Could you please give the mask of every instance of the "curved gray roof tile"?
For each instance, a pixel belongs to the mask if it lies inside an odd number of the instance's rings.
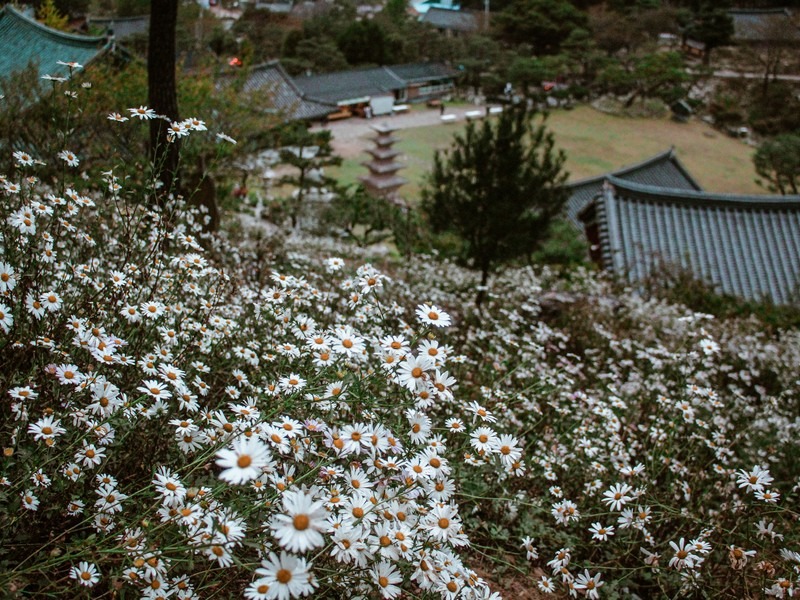
[[[566,203],[566,211],[568,219],[577,227],[581,227],[578,215],[585,205],[592,201],[595,196],[601,192],[605,180],[610,176],[621,178],[626,180],[655,186],[698,191],[702,189],[700,185],[692,176],[676,156],[673,147],[665,151],[638,163],[624,167],[607,174],[587,178],[566,184],[571,194]]]
[[[768,299],[778,304],[797,302],[800,289],[800,196],[755,196],[708,193],[696,190],[667,188],[642,184],[609,175],[593,202],[581,212],[584,219],[594,219],[599,229],[602,263],[605,268],[624,276],[633,283],[646,277],[661,264],[680,265],[723,292],[752,300]]]

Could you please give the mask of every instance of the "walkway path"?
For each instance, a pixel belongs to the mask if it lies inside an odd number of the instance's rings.
[[[716,78],[725,79],[735,79],[760,80],[764,78],[764,74],[757,72],[741,72],[728,69],[713,70],[712,76]],[[777,80],[795,82],[800,82],[800,75],[794,74],[779,74],[770,76],[770,80]],[[698,75],[698,71],[691,68],[687,69],[688,74]]]
[[[371,120],[355,117],[314,126],[312,130],[328,129],[332,132],[333,138],[332,145],[335,153],[344,158],[349,158],[361,155],[369,144],[368,140],[372,133],[371,126],[386,123],[398,129],[435,126],[442,126],[439,109],[419,109],[415,108],[405,113],[375,117]],[[458,105],[460,106],[446,109],[444,114],[453,114],[457,116],[456,123],[465,121],[464,113],[473,110],[478,110],[485,114],[485,106]]]
[[[737,79],[760,80],[764,78],[764,73],[738,72],[730,70],[715,70],[714,74],[715,77],[727,79]],[[775,79],[783,81],[787,81],[796,82],[800,81],[800,75],[778,74],[779,75],[769,77],[770,81]]]

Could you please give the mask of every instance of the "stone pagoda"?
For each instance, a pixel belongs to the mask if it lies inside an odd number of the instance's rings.
[[[374,139],[375,147],[366,150],[372,157],[371,161],[361,163],[371,171],[368,175],[359,177],[359,179],[371,194],[389,199],[395,200],[398,188],[407,182],[405,178],[398,176],[397,172],[405,166],[394,160],[401,153],[392,147],[398,139],[392,135],[395,128],[386,123],[372,126],[377,135]]]

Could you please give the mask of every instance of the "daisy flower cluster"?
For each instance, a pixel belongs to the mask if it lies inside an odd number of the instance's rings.
[[[458,481],[470,481],[470,491],[483,500],[465,522],[475,528],[491,522],[493,529],[520,540],[520,561],[527,562],[532,573],[549,570],[540,587],[544,593],[560,591],[576,597],[635,593],[641,597],[712,590],[742,596],[746,585],[769,596],[784,590],[777,582],[795,582],[800,566],[794,559],[800,542],[795,510],[800,472],[796,469],[798,418],[797,376],[800,359],[797,330],[770,332],[753,320],[721,321],[620,288],[589,273],[572,272],[568,283],[551,271],[514,268],[495,281],[489,306],[481,313],[480,326],[465,331],[460,343],[467,359],[453,372],[464,400],[459,425],[475,417],[467,400],[473,398],[496,419],[496,427],[516,432],[527,463],[525,479],[481,481],[459,467],[453,471]],[[420,263],[402,274],[414,294],[435,277],[443,291],[431,301],[467,308],[472,295],[467,283],[471,275],[448,263]],[[477,432],[474,449],[491,440]],[[563,558],[545,563],[554,554]]]
[[[3,546],[15,556],[14,585],[32,594],[54,594],[66,576],[78,586],[106,590],[122,585],[143,598],[195,598],[222,584],[235,586],[246,599],[294,598],[313,594],[395,598],[408,589],[443,598],[487,598],[490,587],[463,559],[470,544],[453,474],[455,462],[507,479],[524,474],[523,443],[479,401],[463,403],[453,369],[465,361],[444,338],[454,322],[446,304],[387,293],[396,283],[371,264],[290,251],[265,280],[253,276],[254,251],[203,231],[208,215],[175,199],[162,206],[143,206],[141,188],[116,176],[113,165],[93,180],[67,170],[62,186],[50,187],[36,179],[37,162],[20,152],[15,173],[3,177],[6,186],[0,226],[3,243],[0,267],[4,413],[0,434],[2,448]],[[142,107],[128,111],[139,120],[150,118]]]
[[[800,333],[770,330],[755,319],[721,320],[635,293],[579,268],[565,277],[548,269],[514,268],[494,279],[483,311],[474,308],[475,274],[447,261],[417,254],[406,261],[299,231],[269,252],[243,233],[207,233],[208,213],[173,197],[149,206],[153,183],[120,176],[122,157],[96,166],[65,136],[52,157],[17,149],[14,170],[0,177],[0,384],[0,448],[0,542],[6,563],[0,587],[39,597],[89,594],[188,599],[218,595],[263,600],[310,597],[496,599],[505,579],[522,578],[522,586],[579,598],[693,595],[795,597],[800,568],[800,532],[797,527]],[[145,106],[110,114],[110,127],[133,127],[157,116]],[[475,568],[493,554],[509,568],[501,579]],[[44,184],[36,174],[53,163],[63,179]],[[173,131],[203,134],[205,123],[193,118]]]

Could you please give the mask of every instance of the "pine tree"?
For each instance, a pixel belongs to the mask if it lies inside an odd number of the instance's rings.
[[[485,119],[480,126],[470,121],[463,135],[456,135],[452,146],[447,152],[434,154],[434,168],[422,192],[422,207],[436,233],[448,232],[455,234],[460,241],[461,258],[481,273],[481,285],[475,301],[480,307],[490,273],[499,263],[532,253],[542,240],[550,222],[560,211],[567,197],[563,184],[569,175],[563,170],[565,159],[564,151],[556,150],[553,136],[543,124],[534,124],[534,114],[519,108],[503,112],[496,120]]]
[[[705,52],[703,56],[703,61],[706,65],[710,64],[710,56],[713,49],[729,44],[734,33],[733,19],[728,12],[730,2],[726,0],[696,2],[692,13],[681,15],[684,22],[684,35],[705,44]]]
[[[784,195],[789,194],[797,194],[800,190],[800,136],[793,134],[784,134],[764,141],[753,157],[754,166],[758,175],[764,179],[767,183],[759,182],[772,192],[777,192]]]

